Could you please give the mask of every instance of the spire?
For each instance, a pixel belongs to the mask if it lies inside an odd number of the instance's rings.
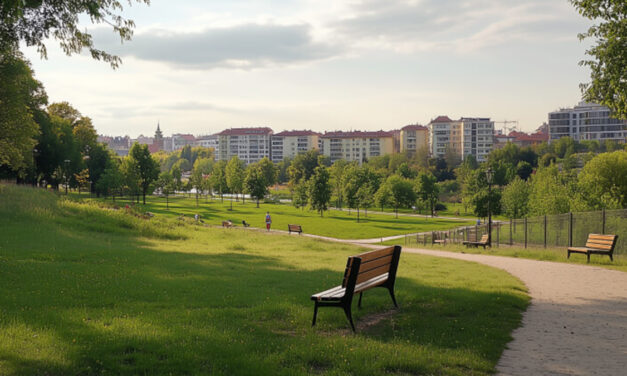
[[[155,139],[162,139],[163,137],[163,135],[160,129],[160,124],[158,120],[158,122],[157,129],[155,133]]]

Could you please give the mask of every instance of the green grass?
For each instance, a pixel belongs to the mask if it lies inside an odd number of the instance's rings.
[[[332,210],[325,212],[323,218],[316,212],[305,209],[298,209],[288,204],[260,204],[260,208],[256,208],[256,204],[251,201],[241,202],[233,202],[233,210],[230,212],[231,202],[227,200],[223,202],[218,199],[205,201],[203,197],[199,199],[199,207],[196,207],[196,198],[184,196],[170,197],[169,209],[166,209],[166,199],[152,196],[147,198],[147,206],[137,205],[142,210],[150,211],[158,216],[175,218],[183,214],[190,216],[198,213],[207,224],[220,225],[223,220],[231,219],[236,225],[241,225],[242,220],[246,220],[252,227],[265,228],[265,214],[268,210],[272,216],[272,228],[286,231],[288,223],[301,225],[305,233],[344,239],[361,239],[382,237],[417,232],[443,230],[473,223],[453,220],[401,216],[397,219],[392,215],[375,214],[369,213],[366,218],[362,210],[360,214],[360,222],[357,224],[357,213],[353,209],[350,214],[346,209],[342,211]],[[129,201],[117,199],[117,203],[122,206]]]
[[[225,230],[194,225],[159,217],[147,220],[126,212],[57,198],[51,193],[0,185],[0,375],[132,374],[301,375],[312,374],[405,375],[410,374],[491,375],[512,331],[518,326],[529,299],[521,282],[502,271],[472,263],[408,254],[401,255],[396,291],[401,310],[395,311],[385,290],[366,292],[362,309],[354,312],[358,333],[352,334],[340,309],[320,309],[317,327],[309,327],[313,309],[309,295],[340,283],[347,256],[362,251],[354,246],[240,229]]]
[[[449,251],[454,252],[505,256],[509,257],[530,259],[543,261],[547,261],[598,266],[627,272],[627,256],[614,254],[614,261],[610,261],[609,256],[592,255],[589,265],[586,256],[581,254],[571,254],[570,258],[567,258],[567,254],[566,247],[555,248],[551,247],[544,248],[540,247],[531,247],[527,248],[515,247],[504,245],[485,250],[481,248],[467,247],[461,244],[434,245],[421,243],[417,244],[413,238],[410,243],[406,245],[407,247]],[[381,243],[384,245],[398,244],[405,245],[404,239],[398,239],[394,241],[388,241]]]

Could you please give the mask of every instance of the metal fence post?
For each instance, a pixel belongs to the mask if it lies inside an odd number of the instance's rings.
[[[509,232],[510,234],[509,245],[513,245],[513,232],[512,228],[513,222],[512,218],[510,218],[510,223]]]
[[[545,214],[544,219],[544,248],[546,248],[547,244],[547,217]]]
[[[605,234],[606,220],[606,211],[604,208],[602,211],[602,234]]]
[[[573,213],[571,212],[569,212],[569,218],[568,237],[568,246],[571,247],[572,247],[573,228]]]
[[[524,248],[527,248],[527,217],[525,217],[524,220]]]
[[[497,240],[496,238],[497,247],[499,247],[500,243],[500,223],[498,223],[496,228],[497,230]]]

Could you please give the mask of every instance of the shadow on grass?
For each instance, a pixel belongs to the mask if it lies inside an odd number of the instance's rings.
[[[372,374],[404,372],[457,373],[467,370],[473,373],[490,373],[526,305],[523,295],[427,285],[406,277],[397,279],[397,296],[401,309],[389,318],[354,335],[346,335],[347,321],[339,309],[321,309],[316,329],[309,328],[313,307],[309,295],[340,283],[343,264],[309,270],[295,268],[290,260],[303,255],[301,251],[274,257],[251,254],[250,245],[230,244],[219,250],[208,243],[206,253],[188,253],[163,250],[148,240],[123,234],[66,231],[52,223],[39,223],[39,236],[26,241],[18,236],[3,243],[3,257],[0,263],[0,302],[3,332],[12,334],[4,337],[0,346],[0,367],[10,374],[199,374],[304,374],[321,369],[343,373]],[[386,290],[376,289],[365,293],[362,310],[353,309],[356,323],[370,315],[388,311],[392,305]],[[18,221],[12,227],[26,236],[25,224]]]

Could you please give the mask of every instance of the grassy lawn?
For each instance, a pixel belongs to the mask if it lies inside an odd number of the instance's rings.
[[[154,196],[147,198],[147,206],[140,205],[141,209],[154,213],[158,216],[170,217],[174,218],[184,214],[188,216],[199,214],[206,224],[220,225],[223,220],[231,219],[235,225],[241,225],[243,219],[253,227],[265,228],[265,214],[267,210],[271,213],[273,222],[272,229],[287,230],[288,223],[302,225],[304,233],[333,237],[343,239],[361,239],[372,238],[426,231],[444,230],[473,223],[453,220],[400,216],[397,220],[394,216],[369,213],[366,218],[361,211],[359,224],[357,221],[357,213],[353,210],[349,216],[348,210],[339,211],[333,210],[325,212],[323,218],[316,212],[305,209],[298,209],[288,204],[267,204],[261,203],[259,209],[252,201],[240,202],[233,202],[233,210],[229,211],[232,203],[228,200],[209,199],[206,204],[204,198],[199,199],[199,204],[197,208],[195,198],[184,196],[170,197],[169,209],[166,209],[166,199]],[[118,205],[123,205],[130,201],[117,199]]]
[[[313,305],[308,296],[340,283],[347,256],[361,251],[354,246],[240,229],[225,230],[188,224],[161,216],[146,221],[125,211],[102,208],[95,204],[58,200],[50,193],[0,185],[0,375],[134,374],[298,375],[317,374],[399,375],[416,374],[460,375],[490,375],[529,301],[523,284],[505,272],[472,263],[408,254],[402,254],[397,282],[397,297],[401,309],[395,310],[385,290],[366,292],[363,309],[354,312],[358,333],[352,334],[340,309],[321,309],[316,328],[310,328]]]
[[[558,248],[553,248],[531,247],[527,248],[515,247],[504,245],[490,249],[476,248],[472,248],[459,244],[435,245],[427,244],[426,246],[422,243],[416,244],[414,239],[407,245],[404,244],[404,239],[398,239],[394,241],[388,241],[381,243],[384,245],[400,244],[408,247],[468,253],[494,255],[531,259],[545,261],[549,261],[578,264],[590,265],[608,268],[627,272],[627,256],[614,254],[614,261],[610,261],[609,256],[592,255],[590,263],[588,264],[586,256],[581,254],[571,254],[570,260],[567,257],[566,247]]]

